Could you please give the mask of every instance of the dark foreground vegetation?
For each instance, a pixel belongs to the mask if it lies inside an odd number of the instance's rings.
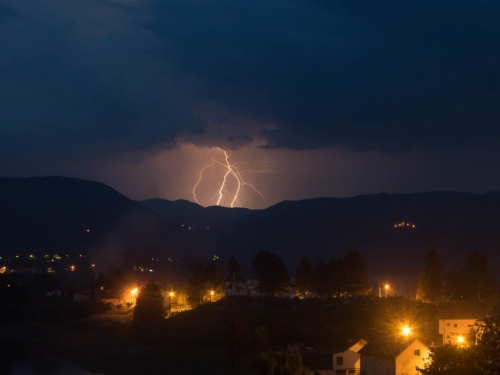
[[[297,373],[303,370],[300,358],[284,352],[288,345],[296,343],[322,350],[333,350],[361,338],[368,339],[381,336],[396,337],[403,321],[413,321],[418,329],[419,336],[432,340],[437,330],[435,306],[400,298],[377,299],[361,298],[346,304],[339,304],[317,300],[309,300],[248,297],[228,297],[213,303],[206,304],[168,319],[148,324],[134,322],[132,309],[124,308],[102,312],[99,303],[85,302],[76,306],[88,313],[88,317],[68,317],[65,305],[58,306],[62,315],[56,316],[50,314],[26,321],[21,320],[2,327],[2,336],[24,340],[26,344],[42,343],[61,353],[89,370],[113,374],[157,374],[179,372],[185,373],[224,374],[266,373],[270,368],[282,365]]]

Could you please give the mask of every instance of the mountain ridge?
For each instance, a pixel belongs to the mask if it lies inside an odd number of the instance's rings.
[[[247,270],[254,255],[260,250],[269,250],[282,258],[292,274],[303,256],[307,255],[311,262],[326,261],[333,257],[342,257],[351,250],[359,251],[368,263],[373,280],[383,280],[400,275],[415,280],[428,250],[435,249],[442,256],[444,271],[460,267],[471,252],[476,250],[485,254],[496,269],[500,272],[500,192],[479,194],[456,192],[431,192],[408,194],[387,194],[363,195],[346,198],[316,198],[294,201],[284,201],[263,210],[217,207],[205,208],[188,201],[175,201],[169,218],[163,217],[104,184],[62,177],[46,177],[29,179],[0,179],[0,252],[41,250],[68,251],[87,251],[100,254],[102,258],[113,257],[117,253],[141,255],[154,254],[163,256],[172,254],[181,258],[196,258],[207,262],[216,254],[223,263],[234,254]],[[397,226],[404,221],[406,226]]]

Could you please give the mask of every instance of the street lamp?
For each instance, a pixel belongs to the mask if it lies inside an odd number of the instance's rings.
[[[411,328],[407,326],[403,326],[401,331],[403,336],[405,337],[409,337],[411,334]]]
[[[210,292],[210,302],[212,302],[212,296],[214,295],[214,291],[212,289]]]
[[[387,298],[388,294],[388,290],[390,287],[390,283],[389,285],[386,281],[383,286],[385,295],[385,298]],[[378,285],[379,293],[379,298],[382,298],[382,285],[380,281]]]
[[[172,290],[169,294],[169,317],[171,317],[172,311],[172,298],[175,294]]]
[[[385,294],[385,298],[387,298],[388,294],[388,290],[390,286],[387,282],[384,286]]]

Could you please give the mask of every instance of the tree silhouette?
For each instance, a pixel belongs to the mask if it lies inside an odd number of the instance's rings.
[[[134,322],[143,323],[152,323],[160,321],[164,318],[165,309],[163,297],[160,290],[160,286],[154,283],[151,279],[141,290],[136,302],[133,314],[134,314]]]
[[[189,284],[188,291],[189,299],[193,307],[212,301],[216,298],[209,292],[213,292],[219,296],[223,293],[223,284],[218,270],[215,264],[211,262],[206,267],[199,263],[195,268],[191,277],[188,283]]]
[[[426,256],[424,262],[424,267],[420,273],[417,288],[417,300],[421,300],[425,302],[437,302],[441,296],[442,288],[441,261],[437,251],[431,250]]]
[[[276,296],[280,292],[288,291],[290,284],[290,278],[286,269],[280,257],[271,253],[268,251],[259,251],[252,261],[252,274],[257,278],[259,290],[262,296],[264,294],[271,297]]]
[[[317,262],[311,270],[312,274],[313,290],[321,299],[327,298],[329,290],[328,289],[328,270],[327,265],[322,261]]]
[[[368,283],[368,277],[369,275],[368,268],[361,254],[356,251],[351,251],[345,256],[343,263],[343,277],[345,281],[345,288],[346,296],[350,297],[363,295],[367,295],[371,290]]]
[[[498,302],[499,290],[496,272],[493,268],[489,266],[487,258],[482,254],[478,252],[473,252],[467,259],[464,267],[455,272],[448,274],[446,280],[446,296],[452,300],[485,301],[490,309]]]
[[[303,257],[298,267],[295,271],[294,277],[295,281],[294,285],[299,296],[303,299],[306,297],[307,293],[312,291],[313,287],[312,278],[312,272],[310,264],[307,257]]]
[[[341,298],[345,293],[345,282],[343,266],[343,260],[338,258],[332,257],[327,264],[326,286],[329,294],[335,298]]]

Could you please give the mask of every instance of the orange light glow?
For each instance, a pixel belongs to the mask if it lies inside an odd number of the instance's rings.
[[[138,288],[135,288],[131,290],[131,295],[134,296],[138,293]]]
[[[402,335],[406,337],[407,337],[411,335],[411,328],[407,326],[403,326],[405,327],[402,327]]]

